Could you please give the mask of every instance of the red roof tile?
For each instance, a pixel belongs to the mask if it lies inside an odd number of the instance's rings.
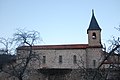
[[[87,44],[70,44],[66,45],[35,45],[31,48],[33,48],[33,50],[46,49],[80,49],[93,48],[101,48],[103,46],[90,46]],[[17,50],[21,50],[28,49],[30,47],[28,46],[20,46],[22,47],[18,47]]]
[[[68,44],[70,45],[36,45],[32,47],[34,50],[45,49],[84,49],[88,48],[88,44],[70,44],[72,45]],[[19,50],[23,49],[21,50],[25,49],[28,49],[28,46],[22,46],[17,48]]]

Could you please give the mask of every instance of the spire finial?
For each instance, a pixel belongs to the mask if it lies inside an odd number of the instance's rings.
[[[94,9],[92,9],[92,15],[94,15]]]

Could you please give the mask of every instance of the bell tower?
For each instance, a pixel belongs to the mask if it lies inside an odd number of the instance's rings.
[[[101,42],[101,28],[100,28],[94,15],[94,10],[92,10],[92,17],[90,22],[89,27],[87,30],[88,38],[88,45],[91,46],[101,46],[102,45]]]

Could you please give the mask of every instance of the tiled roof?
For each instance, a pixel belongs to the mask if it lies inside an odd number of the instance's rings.
[[[93,48],[100,48],[102,46],[90,46],[87,44],[69,44],[67,45],[36,45],[31,48],[34,50],[47,49],[80,49]],[[20,46],[22,47],[18,47],[17,50],[24,50],[29,49],[29,46]]]
[[[44,49],[84,49],[88,48],[88,44],[70,44],[72,45],[68,44],[70,45],[38,45],[31,47],[35,50]],[[18,50],[20,49],[24,50],[22,49],[28,49],[28,46],[22,46],[17,48]]]

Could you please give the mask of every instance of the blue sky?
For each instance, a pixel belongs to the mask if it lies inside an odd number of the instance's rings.
[[[87,43],[87,29],[89,25],[91,19],[92,9],[94,9],[95,15],[98,22],[98,23],[102,29],[102,41],[103,43],[107,43],[109,39],[111,39],[113,35],[118,36],[120,35],[120,31],[119,33],[114,27],[118,27],[120,24],[120,0],[0,0],[0,37],[12,37],[12,34],[19,28],[29,30],[36,30],[40,32],[44,42],[44,43],[41,44],[74,44]]]

